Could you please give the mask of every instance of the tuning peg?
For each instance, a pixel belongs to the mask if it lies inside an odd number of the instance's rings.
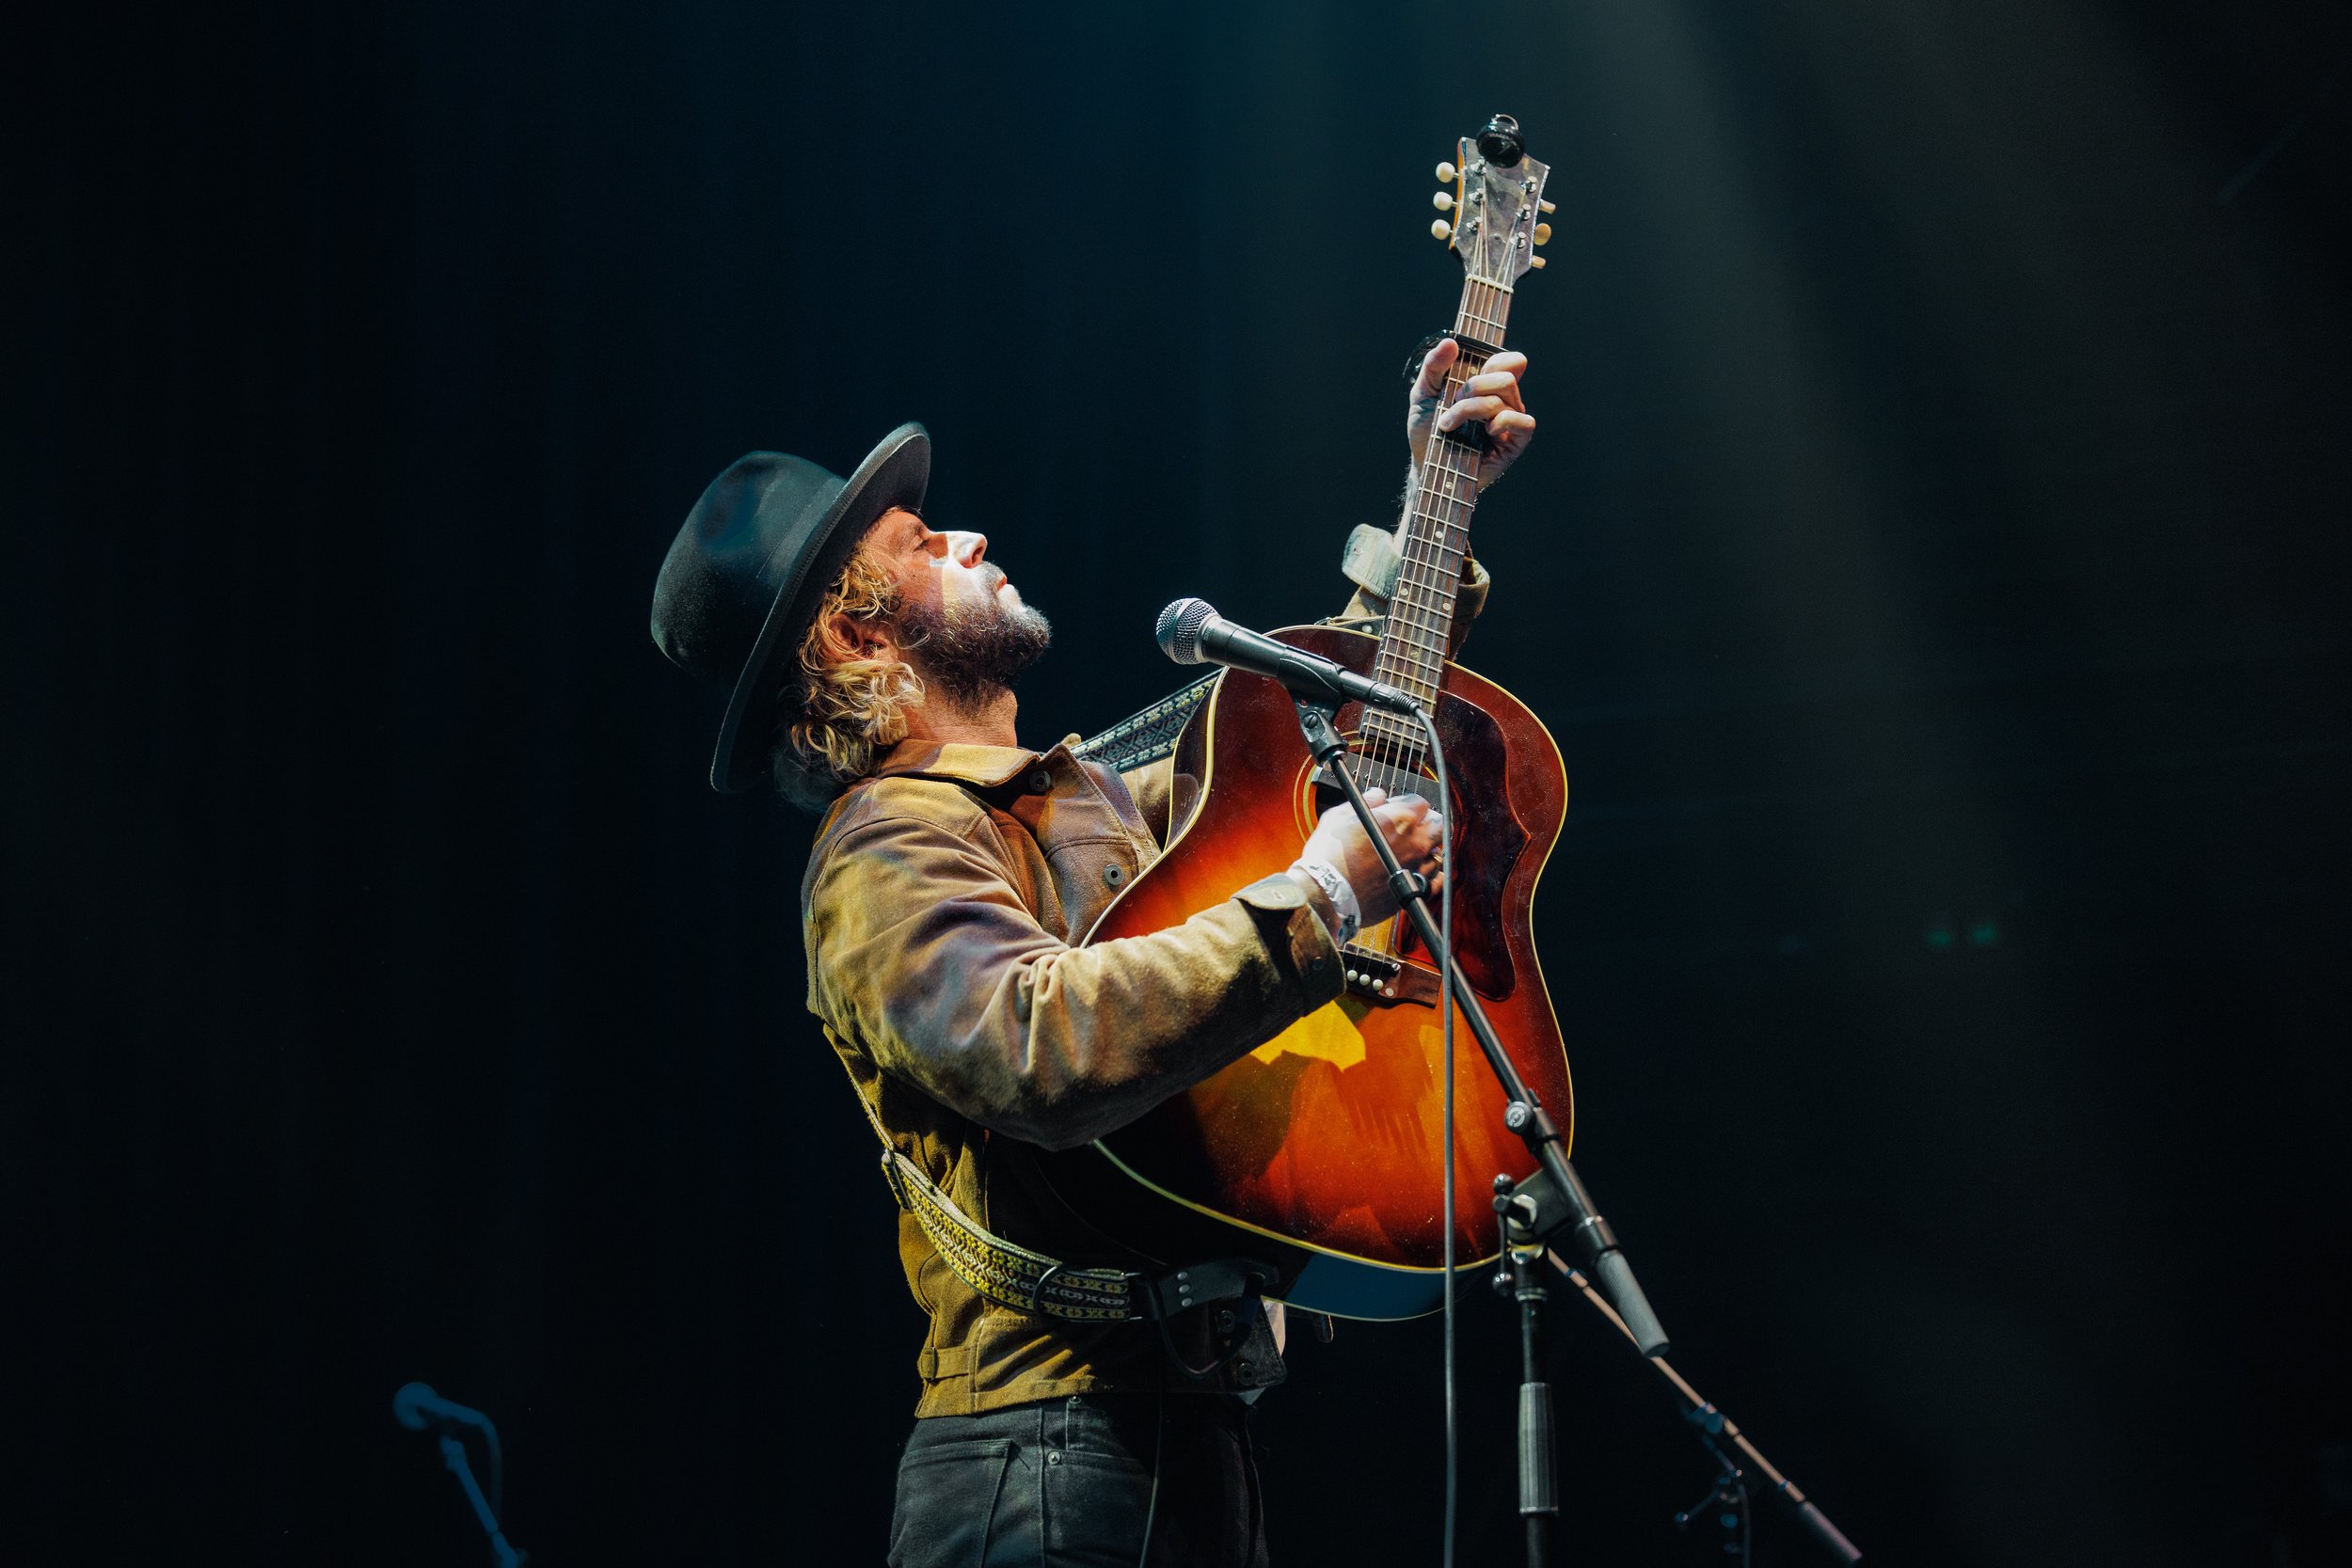
[[[1540,212],[1548,214],[1556,212],[1556,205],[1551,201],[1539,198],[1537,205]]]
[[[1440,190],[1433,194],[1433,205],[1439,212],[1450,212],[1454,207],[1454,199],[1451,192]]]
[[[1535,269],[1542,269],[1546,264],[1546,258],[1539,256],[1533,256],[1531,260],[1531,266]]]
[[[1439,241],[1450,242],[1453,234],[1453,227],[1446,219],[1440,218],[1433,221],[1430,230],[1432,236]]]
[[[1457,178],[1459,172],[1451,161],[1441,161],[1436,167],[1435,173],[1438,180],[1443,182],[1454,182]]]
[[[1533,231],[1534,244],[1540,245],[1547,243],[1551,236],[1550,225],[1544,223],[1537,223]]]

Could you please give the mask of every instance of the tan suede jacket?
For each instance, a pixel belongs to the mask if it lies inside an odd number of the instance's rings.
[[[1169,930],[1086,948],[1075,945],[1120,889],[1155,858],[1168,831],[1166,764],[1124,777],[1072,755],[1075,735],[1049,751],[905,741],[831,807],[820,827],[802,888],[810,1008],[819,1020],[878,1132],[917,1163],[962,1211],[1003,1238],[1074,1263],[1136,1267],[1060,1206],[1038,1168],[1035,1149],[1079,1147],[1232,1062],[1343,990],[1321,895],[1307,896],[1280,867]],[[911,1215],[899,1216],[899,1253],[911,1290],[930,1317],[916,1415],[967,1414],[1088,1391],[1256,1387],[1281,1375],[1270,1344],[1244,1354],[1216,1384],[1168,1375],[1155,1331],[1142,1324],[1079,1324],[1018,1312],[981,1298],[945,1266]],[[1177,1320],[1179,1350],[1195,1364],[1212,1360],[1207,1324]],[[1461,626],[1484,601],[1483,573],[1463,594]],[[1378,614],[1379,602],[1359,594],[1351,618]]]

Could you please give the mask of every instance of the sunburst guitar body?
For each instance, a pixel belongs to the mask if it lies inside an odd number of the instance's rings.
[[[1437,968],[1399,921],[1387,929],[1396,952],[1375,952],[1369,930],[1345,951],[1347,991],[1225,1069],[1088,1148],[1052,1157],[1056,1186],[1091,1222],[1165,1261],[1240,1254],[1270,1264],[1279,1280],[1269,1292],[1308,1309],[1356,1318],[1403,1319],[1437,1309],[1443,1285],[1443,1032]],[[1565,1132],[1572,1125],[1572,1094],[1563,1038],[1539,970],[1532,931],[1533,896],[1563,821],[1567,790],[1562,757],[1545,728],[1517,698],[1470,671],[1447,664],[1436,711],[1452,785],[1455,942],[1460,965],[1519,1070]],[[1184,733],[1174,759],[1178,809],[1190,811],[1163,853],[1102,916],[1087,940],[1092,943],[1165,929],[1295,861],[1319,814],[1341,797],[1316,779],[1289,692],[1266,678],[1230,671]],[[1490,1180],[1533,1170],[1525,1144],[1504,1122],[1505,1099],[1456,1011],[1455,1255],[1458,1268],[1483,1267],[1498,1251]],[[1377,641],[1335,628],[1300,627],[1275,635],[1364,673],[1374,667]],[[1361,721],[1352,705],[1337,715],[1344,736]]]

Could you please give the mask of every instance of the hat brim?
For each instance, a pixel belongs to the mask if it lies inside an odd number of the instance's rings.
[[[798,551],[731,695],[714,753],[710,782],[719,792],[739,793],[772,778],[797,804],[828,800],[839,790],[836,781],[788,757],[779,764],[772,755],[775,683],[770,672],[780,649],[796,647],[818,602],[873,521],[894,508],[919,510],[927,491],[930,456],[928,434],[920,424],[910,422],[890,433],[856,468]]]

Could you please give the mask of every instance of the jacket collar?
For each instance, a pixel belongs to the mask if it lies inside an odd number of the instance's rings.
[[[898,744],[867,776],[876,778],[913,775],[949,780],[984,788],[995,788],[1009,784],[1037,764],[1041,754],[1016,747],[908,739]]]

